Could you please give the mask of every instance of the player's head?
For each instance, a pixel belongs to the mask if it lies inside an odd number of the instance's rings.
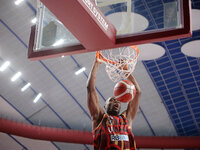
[[[107,114],[112,115],[118,115],[120,112],[121,107],[121,103],[119,101],[118,102],[114,96],[109,98],[108,98],[105,103],[104,107],[107,113]]]

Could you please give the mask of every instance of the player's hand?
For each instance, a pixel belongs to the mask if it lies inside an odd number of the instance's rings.
[[[119,69],[122,70],[128,70],[128,64],[124,62],[126,61],[122,59],[120,59],[119,62]]]
[[[103,62],[101,59],[97,58],[96,57],[96,61],[98,64],[102,64]]]
[[[102,64],[103,62],[101,54],[99,53],[98,57],[96,53],[96,61],[98,64]]]

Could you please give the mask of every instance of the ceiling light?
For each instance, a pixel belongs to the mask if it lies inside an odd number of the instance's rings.
[[[32,19],[31,21],[34,25],[37,21],[37,18],[36,17]]]
[[[74,73],[77,75],[81,73],[87,69],[84,67],[83,67]]]
[[[63,58],[64,58],[64,55],[60,56]]]
[[[18,5],[24,1],[25,0],[16,0],[15,3],[15,5]]]
[[[11,62],[7,61],[0,67],[0,71],[2,72],[11,64],[9,63]]]
[[[40,92],[35,98],[33,101],[35,103],[39,100],[42,95]]]
[[[22,72],[17,72],[11,79],[12,82],[16,81],[22,74],[20,73]]]
[[[21,90],[23,93],[29,86],[30,88],[30,85],[32,84],[28,83],[23,87],[22,86]]]
[[[61,39],[57,41],[53,44],[53,46],[57,46],[63,44],[65,42],[63,41],[65,40]]]

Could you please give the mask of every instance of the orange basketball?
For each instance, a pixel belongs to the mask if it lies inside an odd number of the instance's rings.
[[[135,86],[131,81],[127,80],[123,80],[119,82],[115,85],[114,90],[114,95],[118,101],[123,102],[121,103],[125,103],[128,102],[134,98],[136,91]]]

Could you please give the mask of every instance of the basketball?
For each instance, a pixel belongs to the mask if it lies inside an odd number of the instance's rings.
[[[131,81],[127,80],[123,80],[121,81],[120,81],[115,85],[114,90],[114,95],[118,101],[123,102],[121,103],[126,103],[133,99],[135,95],[136,91],[135,86]]]

